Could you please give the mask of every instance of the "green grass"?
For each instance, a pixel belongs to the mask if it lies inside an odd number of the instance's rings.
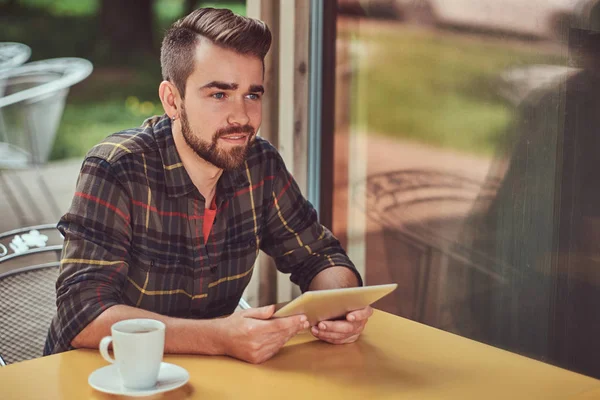
[[[150,116],[163,113],[162,108],[159,102],[141,102],[133,96],[124,102],[119,99],[96,102],[92,104],[81,104],[71,103],[66,107],[50,158],[54,160],[76,157],[81,157],[96,144],[110,134],[129,128],[141,125],[144,119]]]
[[[536,63],[554,63],[564,65],[566,61],[557,56],[541,54],[536,44],[516,46],[507,42],[477,40],[464,36],[452,34],[447,35],[409,28],[399,28],[385,33],[376,32],[370,33],[362,32],[353,39],[370,51],[359,64],[358,81],[353,92],[358,95],[353,102],[352,114],[362,116],[354,120],[355,126],[366,131],[406,139],[415,140],[437,146],[478,154],[492,154],[505,136],[512,121],[513,108],[498,95],[497,83],[500,73],[507,68]],[[341,37],[351,37],[351,33],[347,32]]]

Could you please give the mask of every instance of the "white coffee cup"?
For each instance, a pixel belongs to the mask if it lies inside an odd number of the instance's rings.
[[[156,385],[159,371],[163,356],[165,335],[165,324],[159,321],[151,319],[129,319],[112,324],[111,331],[112,336],[104,337],[101,341],[99,347],[100,352],[104,359],[116,365],[124,387],[130,389],[147,389]],[[113,343],[114,359],[108,354],[108,347],[111,342]]]

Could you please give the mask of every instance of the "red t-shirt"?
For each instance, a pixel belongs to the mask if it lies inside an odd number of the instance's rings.
[[[216,196],[214,196],[211,204],[209,208],[205,208],[204,213],[203,232],[205,243],[207,243],[216,215],[217,211],[216,204]]]

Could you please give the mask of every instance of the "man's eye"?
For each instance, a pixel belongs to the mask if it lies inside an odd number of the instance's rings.
[[[212,97],[216,99],[221,99],[225,98],[225,93],[221,92],[216,93],[212,94]]]
[[[257,93],[254,93],[247,95],[248,98],[252,100],[257,100],[261,98],[261,95]]]

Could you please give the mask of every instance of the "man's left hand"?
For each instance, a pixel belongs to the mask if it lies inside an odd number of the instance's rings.
[[[365,308],[348,313],[345,320],[327,321],[321,321],[317,326],[313,326],[311,329],[312,334],[317,338],[323,341],[334,344],[346,344],[355,342],[359,337],[363,330],[369,318],[373,313],[373,309],[369,306],[365,307]]]

